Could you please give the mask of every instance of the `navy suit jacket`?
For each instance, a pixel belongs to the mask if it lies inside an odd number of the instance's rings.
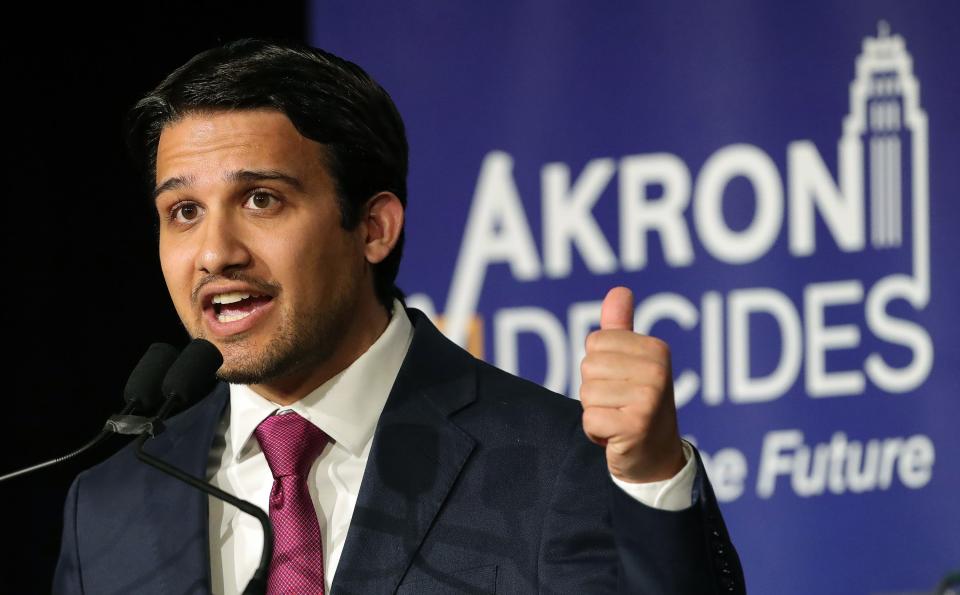
[[[587,440],[581,428],[581,405],[479,361],[447,340],[420,312],[408,311],[415,327],[413,340],[379,421],[355,510],[331,590],[333,594],[428,593],[744,593],[742,571],[700,461],[691,509],[675,512],[655,510],[631,499],[610,481],[603,450]],[[210,592],[207,496],[139,462],[130,447],[77,477],[67,496],[62,547],[53,588],[57,594],[167,594]],[[228,387],[223,383],[203,401],[170,421],[165,433],[147,443],[150,452],[200,477],[205,476],[211,442],[228,400]]]

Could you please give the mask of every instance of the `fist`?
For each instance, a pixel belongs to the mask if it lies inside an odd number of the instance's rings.
[[[669,348],[662,340],[633,332],[633,294],[628,288],[616,287],[608,292],[601,307],[601,328],[587,337],[581,368],[582,381],[580,395],[583,411],[583,428],[589,439],[605,448],[608,467],[612,475],[626,482],[644,483],[668,479],[679,473],[685,462],[677,426]]]

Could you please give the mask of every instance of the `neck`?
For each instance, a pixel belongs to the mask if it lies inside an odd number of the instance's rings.
[[[308,361],[290,373],[265,383],[250,385],[253,390],[265,398],[279,405],[288,406],[302,399],[314,390],[347,368],[370,348],[373,343],[382,335],[390,321],[390,316],[382,304],[375,301],[358,309],[352,314],[334,351],[318,361]]]

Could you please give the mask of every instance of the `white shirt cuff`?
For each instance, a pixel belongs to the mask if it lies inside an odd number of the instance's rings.
[[[670,479],[646,483],[632,483],[623,481],[611,475],[613,482],[631,497],[641,503],[653,508],[669,511],[677,511],[689,508],[692,504],[692,490],[694,481],[696,477],[696,464],[691,445],[685,441],[682,441],[683,452],[686,462],[682,469]]]

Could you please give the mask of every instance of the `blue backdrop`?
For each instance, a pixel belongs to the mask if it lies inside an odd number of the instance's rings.
[[[779,3],[761,0],[738,2],[591,3],[553,2],[314,2],[310,40],[363,66],[391,92],[407,124],[411,148],[407,249],[400,277],[411,303],[440,320],[446,333],[489,361],[576,398],[583,338],[598,325],[599,303],[608,287],[624,283],[638,294],[636,326],[672,343],[681,431],[702,449],[754,593],[885,593],[932,588],[949,569],[960,567],[960,432],[960,346],[954,322],[958,293],[960,110],[960,8],[954,3],[880,1]]]

